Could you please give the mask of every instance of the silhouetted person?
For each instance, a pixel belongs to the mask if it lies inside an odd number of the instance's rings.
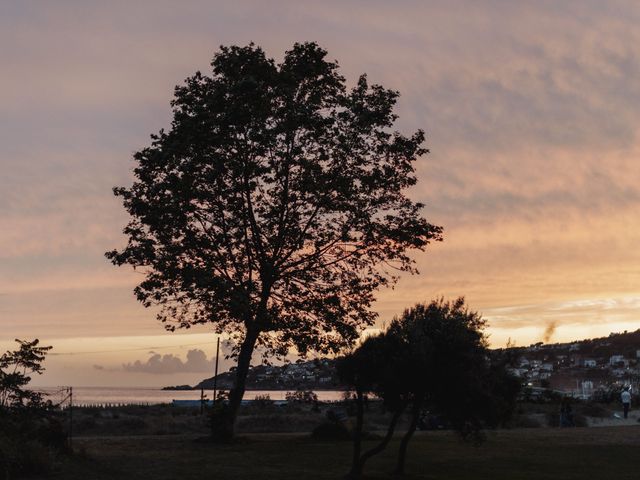
[[[627,419],[630,406],[631,396],[631,392],[630,394],[629,388],[625,388],[622,392],[621,395],[621,399],[623,407],[624,414],[624,418]]]
[[[561,402],[560,413],[560,427],[570,427],[574,426],[572,411],[570,400],[568,397],[564,397]]]

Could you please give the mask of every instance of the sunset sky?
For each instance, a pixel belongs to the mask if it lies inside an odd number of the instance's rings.
[[[403,278],[393,291],[380,292],[376,306],[381,324],[413,304],[439,296],[465,296],[470,306],[490,321],[491,344],[502,347],[509,337],[520,346],[540,341],[549,324],[557,325],[551,341],[566,341],[640,328],[640,9],[635,1],[357,1],[314,2],[106,1],[0,1],[0,349],[7,350],[15,338],[39,338],[54,347],[39,385],[160,385],[196,382],[210,373],[215,337],[204,328],[170,335],[134,298],[131,290],[142,277],[126,268],[115,268],[103,256],[104,251],[125,245],[121,230],[128,218],[110,188],[132,183],[133,152],[149,144],[149,135],[169,126],[172,88],[199,69],[205,72],[219,45],[256,43],[277,60],[297,41],[317,41],[337,60],[350,83],[365,71],[372,81],[400,91],[398,128],[406,133],[423,127],[431,153],[417,162],[419,182],[409,195],[427,204],[424,216],[445,228],[445,241],[416,256],[421,275]]]

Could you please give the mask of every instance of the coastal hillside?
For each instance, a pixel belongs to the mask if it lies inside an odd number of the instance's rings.
[[[640,391],[640,329],[633,332],[613,333],[606,337],[563,343],[545,344],[541,342],[525,347],[517,347],[512,349],[518,360],[513,372],[522,378],[524,383],[534,386],[550,388],[585,398],[590,398],[600,395],[610,395],[625,386],[630,386],[633,392]]]
[[[514,347],[507,349],[516,354],[518,359],[513,371],[528,384],[577,393],[584,396],[589,396],[598,389],[607,389],[618,384],[631,385],[638,389],[640,377],[640,329],[633,332],[613,333],[606,337],[563,343],[538,343],[523,347]],[[341,389],[335,367],[335,359],[315,359],[277,366],[260,365],[251,367],[247,380],[247,388],[252,390]],[[217,384],[218,389],[228,389],[233,386],[234,368],[218,375]],[[169,389],[213,389],[214,378],[210,377],[193,386],[187,385],[166,388]]]
[[[265,365],[251,366],[247,378],[247,390],[298,390],[302,389],[319,390],[333,390],[342,388],[336,374],[335,361],[331,359],[316,359],[308,361],[300,361],[279,366]],[[217,378],[217,388],[222,390],[232,388],[236,367],[232,367],[229,371],[219,374]],[[193,387],[188,385],[173,387],[167,387],[167,389],[193,389],[198,390],[202,388],[206,390],[212,389],[214,384],[214,376],[203,380]]]

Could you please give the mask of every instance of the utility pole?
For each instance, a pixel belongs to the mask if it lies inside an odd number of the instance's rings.
[[[218,336],[217,341],[216,354],[215,367],[213,385],[213,398],[212,403],[215,405],[217,398],[217,386],[218,366],[219,354],[220,340],[220,336]]]
[[[72,428],[73,422],[73,387],[69,387],[69,446],[72,451],[73,445],[73,426]]]

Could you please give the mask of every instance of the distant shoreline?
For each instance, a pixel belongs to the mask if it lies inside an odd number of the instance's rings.
[[[203,390],[208,391],[213,389],[209,387],[204,388],[193,386],[168,386],[160,388],[160,390],[165,391],[198,391]],[[254,387],[250,388],[246,388],[245,391],[272,391],[285,392],[295,390],[297,389],[293,387],[291,388],[257,388]],[[323,391],[347,391],[350,389],[344,387],[318,388],[315,387],[311,388],[299,388],[300,390]],[[218,390],[228,390],[228,388],[221,387],[223,388],[218,388]]]

